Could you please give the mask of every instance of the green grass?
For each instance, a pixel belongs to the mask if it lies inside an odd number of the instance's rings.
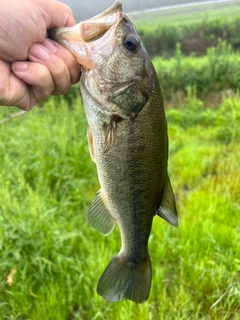
[[[240,7],[239,9],[240,0],[234,0],[234,1],[218,3],[206,4],[195,6],[173,8],[165,10],[161,10],[136,14],[132,15],[130,14],[128,15],[135,24],[140,27],[144,25],[151,27],[160,22],[167,23],[179,23],[188,21],[189,22],[198,22],[205,18],[217,18],[226,16],[234,18],[237,15],[239,15]],[[173,5],[173,3],[169,3],[167,0],[164,6]],[[184,3],[188,3],[185,0]],[[194,2],[199,2],[197,1],[191,1]]]
[[[165,98],[170,99],[179,91],[183,92],[186,96],[189,87],[193,87],[196,93],[199,97],[204,98],[214,92],[220,92],[224,90],[232,90],[237,91],[240,85],[239,53],[233,52],[231,46],[224,41],[220,40],[217,47],[213,48],[209,48],[206,55],[202,57],[196,57],[193,55],[188,57],[184,57],[179,46],[178,45],[174,58],[169,59],[165,59],[161,57],[157,57],[152,60],[157,73]]]
[[[239,29],[240,27],[240,1],[239,1],[212,5],[215,9],[212,8],[211,5],[205,6],[205,10],[200,6],[183,8],[167,11],[158,11],[143,15],[139,22],[135,16],[131,17],[136,25],[142,40],[150,56],[161,56],[166,58],[173,57],[175,53],[176,44],[180,43],[182,51],[185,56],[189,56],[193,53],[199,56],[205,55],[209,47],[217,45],[219,37],[224,40],[233,47],[234,51],[239,51],[240,45]],[[216,9],[220,5],[225,6],[220,9]]]
[[[86,212],[99,187],[95,167],[89,157],[86,136],[86,124],[79,95],[71,108],[64,99],[51,99],[40,107],[0,126],[0,256],[0,319],[33,320],[114,319],[118,320],[133,319],[191,320],[204,319],[240,319],[240,227],[239,223],[240,195],[239,181],[240,135],[238,127],[240,116],[240,102],[238,97],[227,99],[218,109],[205,109],[200,101],[190,95],[186,107],[168,111],[170,146],[169,166],[171,179],[175,190],[180,217],[180,228],[176,229],[159,218],[155,217],[149,244],[153,273],[151,294],[148,302],[140,305],[127,301],[116,303],[109,303],[97,295],[96,288],[99,277],[110,260],[120,247],[120,238],[118,228],[108,237],[104,237],[89,227],[85,218]],[[6,281],[13,268],[17,270],[11,286]]]

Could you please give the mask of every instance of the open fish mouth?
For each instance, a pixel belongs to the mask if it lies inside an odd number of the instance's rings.
[[[122,19],[124,15],[121,2],[118,0],[113,3],[113,5],[103,12],[86,21],[78,23],[78,24],[72,27],[68,27],[56,28],[49,30],[48,34],[51,39],[55,40],[73,53],[80,65],[92,70],[92,63],[91,54],[100,50],[111,43],[113,37],[110,33],[108,37],[103,37],[104,34],[111,28],[119,23]]]
[[[100,38],[103,34],[115,24],[120,21],[123,16],[122,5],[119,1],[116,1],[113,5],[103,12],[84,22],[79,23],[80,33],[83,41],[93,41]]]

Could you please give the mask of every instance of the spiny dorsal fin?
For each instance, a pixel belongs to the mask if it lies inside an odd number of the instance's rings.
[[[111,216],[107,210],[102,199],[101,192],[101,190],[100,190],[91,205],[87,213],[87,219],[92,228],[93,228],[103,234],[106,235],[110,234],[113,231],[115,223],[114,219]]]
[[[167,176],[165,183],[163,195],[161,203],[156,213],[158,215],[165,220],[174,226],[178,227],[178,216],[176,207],[174,194],[173,191],[169,177]]]

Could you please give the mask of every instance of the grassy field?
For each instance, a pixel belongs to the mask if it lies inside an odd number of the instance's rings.
[[[169,59],[165,59],[161,57],[155,57],[153,61],[163,92],[165,99],[171,100],[177,92],[181,91],[185,96],[189,87],[194,87],[197,95],[203,99],[214,93],[219,93],[225,90],[231,90],[235,92],[240,88],[240,57],[239,53],[233,51],[230,45],[225,42],[220,40],[217,47],[208,49],[206,55],[199,57],[192,55],[188,57],[184,57],[178,45],[174,58]]]
[[[121,245],[118,227],[108,238],[100,235],[87,224],[85,213],[99,188],[95,165],[90,159],[86,136],[87,126],[78,89],[63,97],[50,99],[30,112],[5,122],[1,122],[20,110],[0,106],[0,319],[9,320],[165,320],[240,320],[240,172],[239,168],[240,150],[240,98],[236,90],[239,86],[238,56],[222,41],[217,49],[210,49],[205,57],[183,57],[179,49],[173,59],[154,58],[154,62],[165,96],[172,99],[169,104],[175,107],[167,110],[170,146],[169,169],[171,180],[175,191],[180,219],[179,229],[174,228],[155,216],[149,244],[153,273],[151,294],[148,302],[138,305],[128,301],[109,303],[97,295],[96,290],[98,280],[111,258],[119,251]],[[229,18],[239,14],[239,1],[234,1],[235,7],[226,7],[210,12],[211,17],[224,14]],[[211,109],[197,97],[220,90],[225,90],[219,103],[210,100]],[[169,24],[176,20],[185,21],[187,8],[170,17],[165,13],[165,17]],[[198,9],[188,15],[190,22],[197,18],[202,19],[202,11]],[[173,100],[180,91],[181,98],[177,101]]]
[[[155,218],[149,244],[153,273],[152,289],[149,301],[141,305],[126,301],[118,303],[109,303],[97,295],[96,288],[98,279],[109,261],[120,248],[120,236],[117,228],[109,237],[104,237],[89,227],[85,218],[86,212],[99,187],[94,164],[90,160],[85,134],[86,124],[79,96],[71,108],[63,99],[51,99],[42,106],[0,126],[0,255],[0,319],[33,320],[114,319],[118,320],[133,319],[191,320],[230,319],[238,320],[240,316],[240,226],[239,222],[240,202],[240,173],[239,169],[240,147],[240,100],[238,96],[226,99],[218,109],[205,109],[203,103],[195,98],[193,94],[189,94],[182,107],[167,112],[169,126],[170,148],[169,166],[171,179],[176,193],[178,209],[180,214],[180,224],[178,230],[159,218]],[[8,108],[0,107],[1,117],[5,117],[9,113]]]
[[[185,56],[189,56],[193,53],[198,56],[206,55],[208,47],[216,47],[220,38],[232,46],[235,51],[240,51],[240,39],[239,34],[240,22],[240,0],[203,6],[189,7],[146,13],[130,16],[135,23],[142,40],[151,57],[157,56],[161,56],[166,58],[173,57],[175,53],[177,43],[179,43],[182,51]]]
[[[199,20],[202,20],[203,17],[220,17],[218,16],[227,17],[233,17],[239,14],[240,8],[240,0],[232,0],[234,1],[227,2],[207,4],[201,4],[203,5],[175,8],[164,10],[155,11],[136,14],[128,14],[128,15],[134,23],[141,25],[144,24],[149,26],[153,25],[157,22],[164,22],[171,23],[188,21],[191,22]],[[198,2],[197,0],[193,2]]]

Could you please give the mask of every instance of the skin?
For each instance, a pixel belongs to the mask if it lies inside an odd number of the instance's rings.
[[[31,110],[36,103],[44,101],[51,95],[57,95],[64,94],[69,91],[71,84],[78,83],[80,76],[80,68],[74,57],[70,52],[54,41],[47,38],[47,30],[55,27],[72,26],[75,24],[74,18],[70,8],[64,4],[54,0],[0,0],[0,71],[0,105],[11,106],[16,106],[24,110]]]
[[[99,38],[84,42],[83,37],[87,28],[96,18],[74,28],[55,30],[54,38],[72,51],[83,66],[82,76],[80,84],[84,107],[89,127],[88,131],[89,145],[91,155],[96,164],[101,189],[88,212],[88,217],[90,224],[100,231],[105,230],[105,234],[111,232],[114,222],[118,223],[122,240],[122,246],[120,251],[110,262],[99,281],[97,289],[98,294],[112,302],[128,299],[138,303],[145,301],[149,295],[151,284],[151,266],[148,251],[148,242],[153,218],[162,201],[165,182],[167,177],[167,131],[162,98],[156,75],[149,57],[140,41],[135,28],[128,18],[123,15],[120,3],[116,2],[112,10],[112,26],[101,36],[106,18],[104,14],[98,21],[98,27],[95,31],[92,27],[90,35],[99,36]],[[128,35],[132,35],[138,44],[136,50],[130,51],[124,47],[125,40]],[[103,226],[107,222],[107,229]]]

